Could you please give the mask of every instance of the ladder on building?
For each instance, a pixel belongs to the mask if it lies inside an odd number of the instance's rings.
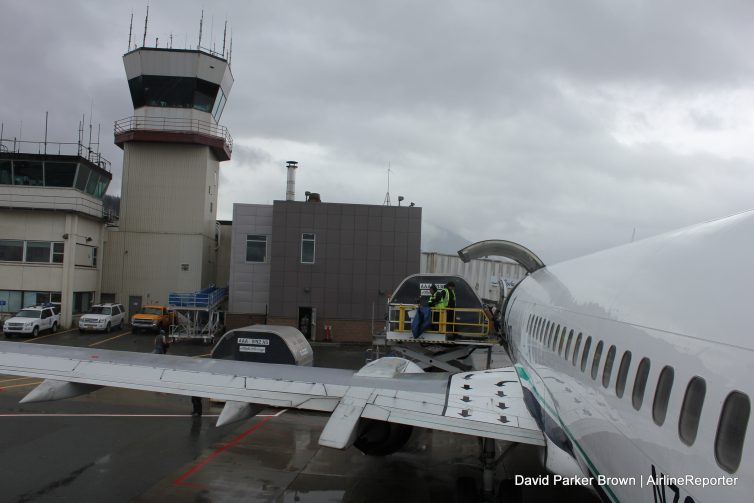
[[[190,293],[170,293],[168,299],[169,309],[175,312],[174,324],[170,325],[170,337],[176,341],[189,339],[196,340],[201,340],[206,343],[213,343],[224,331],[224,317],[225,313],[223,308],[228,298],[228,287],[220,288],[212,286],[196,292]]]

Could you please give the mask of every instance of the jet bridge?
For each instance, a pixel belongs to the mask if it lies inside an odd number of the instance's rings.
[[[175,319],[174,324],[170,326],[170,337],[174,340],[201,340],[205,343],[213,343],[224,331],[224,313],[223,307],[226,303],[228,296],[228,287],[220,288],[212,286],[197,292],[189,293],[170,293],[168,298],[170,310],[175,312]]]

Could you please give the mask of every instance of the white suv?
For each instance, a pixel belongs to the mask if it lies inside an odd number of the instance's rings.
[[[42,306],[31,306],[21,310],[13,317],[5,321],[3,328],[4,335],[9,338],[16,334],[29,335],[35,337],[43,330],[57,331],[59,326],[59,316],[54,307]]]
[[[78,324],[80,333],[88,330],[109,332],[116,327],[120,330],[123,326],[125,315],[125,308],[119,304],[106,303],[92,306],[89,311],[80,318]]]

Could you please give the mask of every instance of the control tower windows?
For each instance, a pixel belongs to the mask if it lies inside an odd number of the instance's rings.
[[[76,172],[77,164],[75,163],[51,162],[45,162],[44,170],[45,178],[45,185],[51,187],[73,187],[73,184]]]
[[[219,89],[217,95],[212,111],[212,115],[215,120],[219,122],[220,118],[227,100],[227,99],[222,89]]]
[[[185,108],[192,108],[208,113],[213,109],[219,89],[218,85],[204,80],[192,77],[159,76],[151,75],[142,75],[129,80],[129,84],[134,110],[145,106],[156,107]]]
[[[14,161],[14,185],[39,186],[44,186],[43,169],[43,165],[41,161]]]
[[[11,161],[0,160],[0,184],[4,184],[11,185],[12,183],[12,165]]]
[[[88,166],[80,165],[79,168],[75,183],[75,188],[82,191],[85,191],[87,184],[88,179],[91,172],[91,170]]]

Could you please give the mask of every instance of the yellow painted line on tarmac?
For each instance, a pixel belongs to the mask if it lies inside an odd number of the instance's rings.
[[[211,355],[211,353],[205,353],[207,354],[197,355],[193,356],[192,358],[202,358],[207,357]]]
[[[60,332],[55,332],[57,333],[51,333],[47,335],[41,336],[39,336],[35,338],[27,339],[22,342],[26,343],[35,342],[44,339],[54,336],[58,335]]]
[[[130,333],[131,332],[127,331],[113,337],[100,341],[90,344],[89,347],[91,347],[99,345],[109,341],[117,339],[126,335]]]
[[[0,380],[0,384],[6,383],[9,382],[13,382],[21,380],[35,379],[37,378],[25,377],[19,377],[15,378],[2,380]]]
[[[41,380],[37,380],[37,381],[29,383],[6,386],[0,387],[0,389],[4,390],[6,389],[22,387],[29,386],[34,386],[38,385],[43,381]]]

